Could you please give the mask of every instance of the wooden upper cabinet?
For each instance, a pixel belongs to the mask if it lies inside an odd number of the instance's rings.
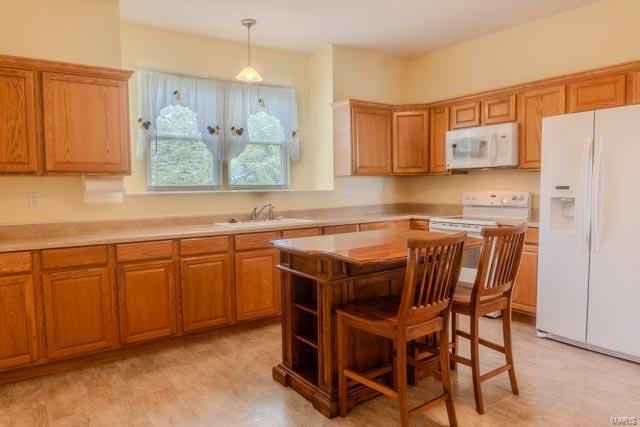
[[[410,111],[408,112],[395,112],[393,115],[393,128],[392,132],[393,138],[393,174],[412,174],[427,173],[429,169],[429,134],[428,134],[429,122],[428,111]]]
[[[36,108],[35,75],[34,71],[5,68],[0,68],[0,173],[33,173],[37,172],[36,141]]]
[[[274,249],[262,249],[243,252],[236,252],[235,257],[235,275],[237,316],[237,320],[247,320],[276,315],[281,312],[280,275],[276,267],[278,259],[278,251]]]
[[[190,331],[211,327],[227,325],[233,323],[231,291],[231,262],[228,254],[209,255],[183,259],[181,263],[181,273],[183,330]]]
[[[430,135],[429,139],[430,155],[430,173],[444,173],[448,172],[446,161],[446,133],[449,129],[449,107],[441,107],[439,108],[435,108],[430,111]]]
[[[511,122],[516,120],[516,95],[513,94],[497,97],[482,101],[482,124],[484,125],[501,123],[506,122]]]
[[[334,171],[335,176],[360,175],[386,175],[392,173],[392,115],[390,106],[383,104],[361,101],[347,100],[333,104]]]
[[[352,110],[352,121],[353,131],[352,135],[354,158],[355,164],[354,169],[356,174],[369,175],[383,175],[392,173],[392,144],[391,137],[392,131],[390,111],[367,108],[355,107]]]
[[[170,260],[161,260],[118,265],[118,288],[120,323],[120,334],[122,343],[132,343],[144,341],[175,334],[177,330],[176,313],[176,300],[174,274],[174,263]]]
[[[519,134],[519,168],[526,170],[539,170],[541,161],[541,141],[542,119],[543,117],[561,114],[565,114],[565,85],[557,86],[523,92],[518,95],[518,121],[520,125]]]
[[[567,109],[569,113],[613,107],[625,105],[626,99],[626,75],[623,73],[583,80],[569,84],[568,91]]]
[[[455,104],[450,107],[450,129],[456,129],[477,126],[479,126],[481,122],[480,115],[480,101],[475,101],[473,102],[467,102]]]
[[[43,274],[44,303],[46,322],[47,350],[48,357],[52,359],[68,357],[111,348],[116,345],[115,307],[113,303],[113,284],[108,267],[61,271]]]
[[[0,370],[12,367],[29,364],[37,359],[36,311],[35,307],[33,277],[29,275],[10,276],[0,278]]]
[[[117,79],[90,77],[69,74],[44,72],[43,77],[43,101],[45,156],[45,167],[47,172],[60,173],[93,173],[98,174],[111,173],[120,174],[129,172],[129,136],[127,98],[127,82]]]

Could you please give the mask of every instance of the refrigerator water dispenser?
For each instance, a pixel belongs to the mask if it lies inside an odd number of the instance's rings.
[[[575,184],[571,183],[553,183],[550,195],[550,230],[560,232],[572,232],[575,227],[575,213],[576,197]]]

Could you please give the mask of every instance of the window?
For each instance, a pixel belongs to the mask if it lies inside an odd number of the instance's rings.
[[[298,118],[296,94],[294,88],[260,85],[250,85],[227,81],[146,70],[139,70],[138,79],[140,115],[138,119],[138,141],[136,156],[147,161],[147,187],[153,191],[180,190],[285,188],[288,184],[289,162],[299,160]]]
[[[218,185],[218,166],[213,154],[202,140],[197,125],[197,114],[189,108],[176,104],[162,108],[156,121],[157,139],[152,141],[149,151],[149,174],[148,179],[151,188],[203,187],[212,187]]]
[[[247,186],[253,187],[262,186],[272,187],[285,186],[287,181],[287,164],[284,144],[284,130],[279,120],[263,111],[261,111],[248,117],[247,122],[248,137],[249,141],[242,152],[236,157],[230,160],[228,169],[229,173],[228,181],[230,186],[238,187]]]

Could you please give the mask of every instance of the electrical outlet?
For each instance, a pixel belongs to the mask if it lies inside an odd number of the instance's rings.
[[[343,187],[343,194],[346,196],[352,196],[353,194],[353,189],[351,184],[348,184]]]
[[[432,190],[432,185],[426,185],[425,188],[425,193],[430,193]]]
[[[29,208],[33,208],[41,206],[40,205],[40,193],[38,192],[29,192],[28,195],[28,204]]]

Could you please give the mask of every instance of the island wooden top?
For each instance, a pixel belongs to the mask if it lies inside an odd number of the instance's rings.
[[[300,238],[276,240],[271,242],[274,247],[283,251],[312,256],[332,258],[358,265],[374,263],[390,263],[402,261],[407,258],[407,250],[405,244],[406,238],[433,239],[442,237],[443,233],[416,230],[377,230],[375,231],[357,232],[341,234],[305,237]],[[465,248],[476,247],[481,243],[480,239],[469,238],[465,243]]]

